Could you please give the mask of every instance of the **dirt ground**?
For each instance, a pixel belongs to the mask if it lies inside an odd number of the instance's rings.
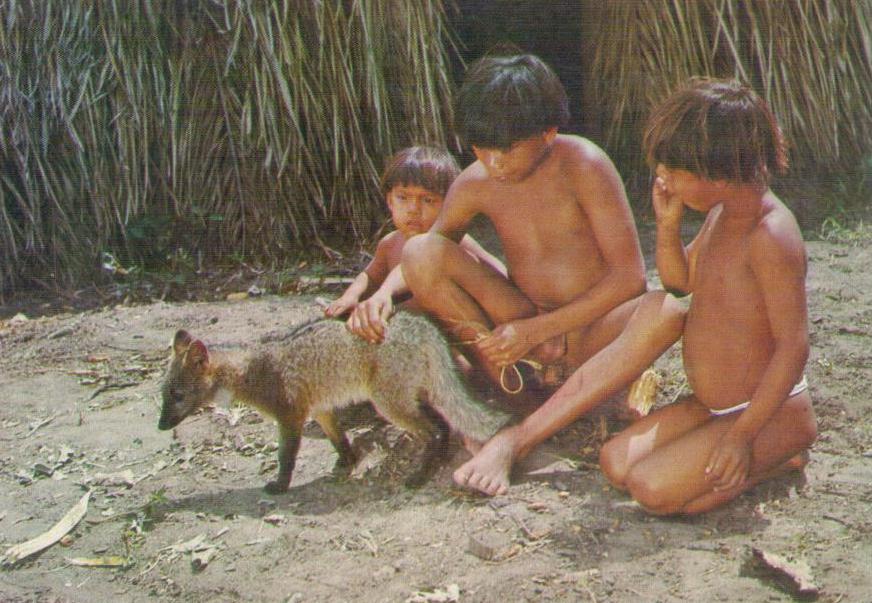
[[[785,558],[796,573],[805,563],[822,601],[872,601],[872,344],[872,238],[860,236],[836,242],[809,242],[809,296],[812,351],[807,370],[821,431],[804,475],[788,476],[757,487],[724,508],[697,518],[657,518],[646,515],[621,493],[609,487],[595,464],[603,436],[622,427],[611,407],[581,421],[546,444],[519,467],[509,494],[489,500],[453,488],[450,472],[468,457],[455,442],[451,462],[425,487],[411,492],[401,485],[414,460],[417,445],[364,407],[342,415],[362,459],[349,478],[332,473],[335,454],[316,426],[308,427],[288,494],[269,496],[261,488],[275,470],[275,428],[253,411],[225,403],[188,420],[171,432],[158,432],[159,387],[172,333],[182,326],[214,345],[243,346],[319,313],[313,295],[264,295],[239,301],[130,305],[36,318],[25,315],[0,321],[0,551],[46,532],[90,491],[85,516],[62,541],[0,572],[0,601],[185,601],[789,601],[791,589],[753,560],[753,548]],[[655,365],[664,377],[657,404],[673,401],[685,387],[676,347]]]

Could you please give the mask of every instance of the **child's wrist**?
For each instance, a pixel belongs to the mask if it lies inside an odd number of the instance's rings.
[[[681,223],[680,219],[672,219],[668,220],[658,219],[656,222],[656,228],[658,233],[671,234],[680,234],[681,227]]]

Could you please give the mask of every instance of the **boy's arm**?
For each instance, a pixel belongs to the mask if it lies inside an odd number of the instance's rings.
[[[388,246],[392,232],[381,239],[377,245],[374,256],[369,263],[340,297],[329,305],[325,310],[325,315],[331,317],[340,316],[351,310],[353,311],[362,297],[383,283],[389,273],[388,260]]]
[[[655,261],[662,285],[666,290],[682,296],[690,292],[689,280],[690,272],[687,252],[681,238],[681,220],[683,212],[683,204],[681,200],[669,193],[662,178],[658,177],[654,181],[652,193],[652,204],[655,212],[656,224],[656,236]]]
[[[507,270],[503,262],[484,248],[471,236],[467,234],[463,236],[460,242],[460,246],[474,257],[480,262],[489,266],[506,278],[507,276]]]
[[[748,408],[744,411],[713,453],[706,471],[715,482],[716,489],[725,490],[740,484],[747,476],[750,466],[752,442],[784,401],[793,387],[801,378],[809,352],[806,294],[805,290],[806,260],[804,245],[796,227],[793,223],[791,229],[777,226],[752,235],[750,253],[752,270],[761,289],[767,315],[775,345],[772,356],[752,397]]]
[[[325,315],[329,317],[341,316],[355,307],[361,297],[369,287],[370,279],[369,275],[364,271],[358,275],[340,297],[331,302],[324,310]]]
[[[473,218],[479,211],[476,205],[477,196],[474,191],[474,186],[468,182],[467,172],[465,170],[455,181],[447,192],[441,209],[429,231],[440,234],[458,243],[463,239],[466,229]]]
[[[653,184],[652,201],[656,219],[656,237],[655,260],[659,276],[664,289],[673,294],[681,297],[693,291],[693,280],[700,239],[710,227],[719,210],[715,209],[709,212],[703,225],[692,241],[686,246],[682,243],[681,232],[681,221],[683,213],[683,203],[668,191],[662,179],[658,176]]]
[[[393,299],[395,295],[400,295],[408,291],[402,272],[401,266],[397,265],[388,275],[377,291],[367,299],[359,303],[352,312],[347,322],[348,328],[355,334],[372,343],[378,343],[384,340],[386,332],[386,325],[393,310]]]

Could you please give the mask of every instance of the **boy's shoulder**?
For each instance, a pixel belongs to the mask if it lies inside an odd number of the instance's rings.
[[[568,154],[572,154],[582,159],[598,159],[607,154],[601,147],[591,140],[580,135],[560,133],[555,139],[555,148]]]
[[[777,261],[782,260],[788,260],[802,261],[805,256],[805,245],[800,227],[792,211],[780,200],[770,193],[768,197],[766,210],[751,234],[750,249],[757,258]]]
[[[401,246],[405,244],[407,238],[398,230],[393,230],[382,237],[378,242],[376,246],[376,253],[393,249],[397,246]]]
[[[552,156],[555,160],[560,162],[561,168],[566,171],[577,170],[583,173],[607,167],[611,169],[613,165],[607,154],[599,145],[587,138],[572,134],[559,134],[555,139]]]

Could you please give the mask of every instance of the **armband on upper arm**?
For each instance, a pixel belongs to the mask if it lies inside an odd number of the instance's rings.
[[[679,299],[684,298],[690,295],[690,292],[685,291],[670,287],[664,287],[664,290],[668,293]]]

